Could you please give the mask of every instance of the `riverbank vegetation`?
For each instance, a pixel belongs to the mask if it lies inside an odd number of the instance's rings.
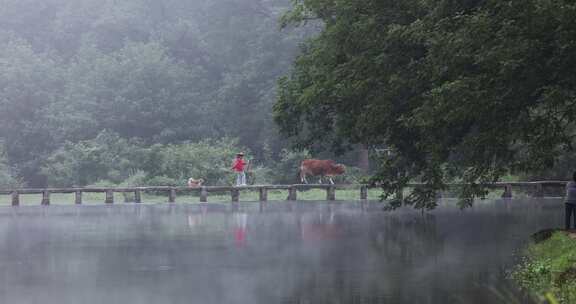
[[[514,272],[512,276],[517,283],[523,288],[552,303],[576,303],[576,235],[563,232],[556,232],[548,239],[529,246],[526,252],[526,259]]]

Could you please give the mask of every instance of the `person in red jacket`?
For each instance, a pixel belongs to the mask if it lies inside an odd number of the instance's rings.
[[[236,174],[236,186],[245,186],[246,184],[246,179],[245,168],[247,164],[243,157],[244,157],[244,153],[241,152],[236,154],[236,157],[233,163],[232,169]]]

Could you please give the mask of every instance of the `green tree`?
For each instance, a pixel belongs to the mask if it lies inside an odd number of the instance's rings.
[[[274,168],[274,182],[280,184],[288,184],[301,183],[299,173],[301,161],[312,157],[309,152],[305,150],[301,151],[293,151],[285,149],[281,150],[280,159]]]
[[[76,63],[70,69],[68,84],[68,90],[57,109],[61,123],[66,129],[64,136],[70,139],[86,136],[92,136],[100,130],[109,129],[125,137],[137,137],[154,141],[165,141],[187,139],[196,139],[209,131],[203,128],[203,116],[204,102],[195,85],[201,86],[202,78],[183,67],[167,56],[165,48],[156,43],[135,43],[109,55],[103,54],[93,49],[84,50]],[[75,114],[70,118],[70,112]]]
[[[139,170],[147,159],[145,157],[145,152],[141,147],[140,143],[124,139],[117,134],[107,131],[102,131],[98,136],[91,140],[81,141],[77,143],[67,142],[61,148],[57,150],[46,160],[45,164],[42,168],[42,173],[47,177],[49,185],[56,186],[85,186],[103,180],[110,181],[114,183],[118,183],[128,178]]]
[[[530,172],[552,165],[562,150],[572,148],[576,79],[572,72],[576,61],[575,45],[571,39],[576,33],[576,24],[572,17],[576,7],[571,1],[532,0],[522,1],[364,1],[296,0],[294,9],[284,18],[287,24],[318,18],[326,25],[321,34],[306,44],[293,72],[279,82],[280,95],[275,106],[275,117],[282,130],[300,146],[336,149],[354,143],[390,147],[394,152],[394,157],[383,157],[375,180],[383,185],[386,196],[391,195],[410,181],[423,181],[426,186],[413,192],[405,201],[419,208],[435,208],[434,192],[444,189],[447,182],[457,181],[467,184],[461,190],[462,206],[470,205],[472,196],[483,196],[485,191],[483,186],[510,172]]]
[[[110,131],[103,131],[93,139],[81,141],[76,143],[68,142],[48,157],[42,169],[42,173],[48,178],[48,183],[53,186],[83,186],[96,184],[117,185],[174,185],[185,186],[189,177],[202,178],[209,184],[216,185],[227,185],[232,175],[231,168],[233,157],[239,150],[248,151],[239,146],[236,139],[225,138],[218,140],[204,140],[197,142],[188,142],[177,144],[155,144],[149,147],[141,141],[133,139],[125,139],[118,134]]]
[[[207,184],[216,185],[229,185],[232,174],[231,168],[234,157],[237,152],[245,149],[240,148],[237,140],[228,138],[223,138],[218,140],[205,140],[198,142],[190,142],[176,145],[172,144],[155,148],[158,150],[156,162],[158,165],[158,171],[151,171],[151,176],[163,176],[182,181],[187,181],[190,177],[204,179]]]
[[[44,54],[37,54],[28,43],[10,34],[0,32],[0,86],[0,138],[4,142],[7,160],[32,182],[41,182],[43,178],[38,175],[38,166],[43,160],[43,156],[54,147],[53,135],[48,128],[50,124],[50,118],[47,114],[51,105],[59,97],[59,91],[62,87],[62,72],[58,65],[58,61]]]
[[[287,71],[297,51],[299,42],[315,28],[306,27],[281,32],[276,21],[289,6],[289,0],[128,0],[124,1],[106,0],[0,0],[0,57],[3,63],[0,84],[0,95],[5,95],[0,108],[2,131],[0,137],[5,143],[10,166],[14,166],[30,186],[46,186],[46,177],[40,171],[49,156],[66,144],[93,140],[104,130],[110,130],[127,139],[138,138],[148,146],[156,143],[177,144],[188,141],[196,142],[203,139],[227,137],[240,138],[238,143],[251,149],[258,159],[264,159],[269,150],[275,159],[286,143],[279,135],[270,115],[275,98],[275,79]]]
[[[8,160],[3,145],[0,145],[0,188],[5,189],[10,189],[19,188],[23,186],[22,181],[16,177],[15,170],[8,165]]]

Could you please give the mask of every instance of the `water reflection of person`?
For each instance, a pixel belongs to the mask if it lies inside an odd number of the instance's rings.
[[[234,229],[233,229],[235,244],[237,247],[241,247],[245,245],[246,245],[247,227],[247,219],[248,215],[245,213],[235,213],[234,216]]]
[[[576,229],[576,171],[573,174],[573,181],[568,182],[566,186],[565,210],[565,229],[568,230],[570,229],[571,219],[572,215],[574,215],[574,229]]]

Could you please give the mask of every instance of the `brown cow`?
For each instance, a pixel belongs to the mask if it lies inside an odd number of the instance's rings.
[[[332,178],[333,176],[340,175],[345,173],[345,165],[335,163],[333,160],[328,160],[306,159],[301,162],[300,169],[300,178],[302,183],[308,183],[307,178],[306,180],[307,175],[320,176],[319,183],[322,183],[322,177],[327,176],[331,184],[335,184]]]

